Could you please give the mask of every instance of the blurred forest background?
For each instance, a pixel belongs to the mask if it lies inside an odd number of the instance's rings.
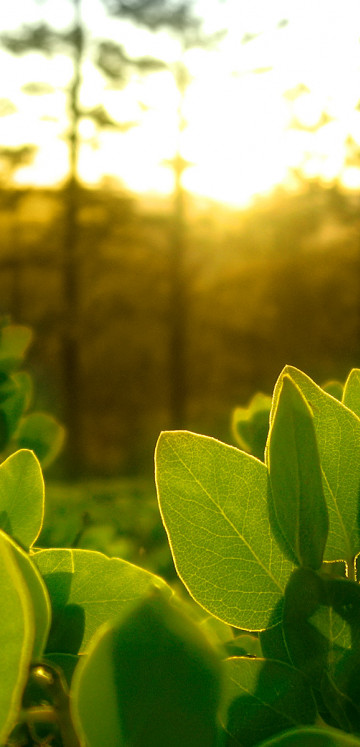
[[[286,112],[284,131],[298,137],[297,157],[288,153],[284,173],[270,173],[268,184],[256,186],[251,169],[266,170],[270,143],[272,97],[261,100],[276,71],[286,64],[286,34],[316,34],[319,66],[325,47],[339,59],[357,33],[350,18],[339,29],[336,14],[346,17],[346,3],[327,3],[334,26],[312,29],[311,3],[298,4],[306,24],[299,30],[285,2],[249,3],[250,16],[238,14],[232,1],[205,3],[164,0],[100,0],[95,14],[95,0],[14,2],[8,18],[2,13],[0,56],[4,81],[0,96],[0,313],[35,329],[29,364],[36,381],[37,405],[54,413],[68,428],[66,451],[49,473],[56,477],[152,475],[154,446],[160,430],[183,427],[231,442],[230,421],[232,408],[244,404],[258,390],[270,393],[284,364],[299,366],[319,383],[332,378],[344,380],[350,368],[360,366],[360,123],[360,91],[350,84],[360,67],[360,40],[351,59],[345,56],[341,75],[326,84],[343,93],[338,109],[317,81],[314,90],[307,72],[311,61],[306,37],[301,39],[302,54],[276,94]],[[236,180],[232,177],[233,163],[220,154],[228,135],[225,111],[222,130],[215,91],[208,130],[204,120],[191,147],[186,148],[186,133],[191,127],[191,105],[186,106],[196,81],[196,62],[201,59],[200,77],[218,67],[239,85],[237,137],[228,144],[234,155]],[[248,103],[241,99],[242,75],[248,82],[248,91],[260,99],[261,122],[254,122],[253,151],[243,153],[241,122]],[[233,191],[206,191],[206,174],[201,188],[194,188],[190,176],[202,137],[208,141],[208,170],[215,184],[233,179]],[[162,130],[157,132],[169,90],[172,85],[171,142],[161,155]],[[160,189],[146,182],[148,152],[155,154],[166,180]],[[138,156],[127,157],[126,150],[134,131],[144,133]],[[137,111],[120,106],[131,86],[136,86]],[[53,61],[65,61],[65,79],[52,79]],[[147,86],[159,80],[154,105],[146,97]],[[101,163],[103,144],[111,143],[106,165]],[[153,130],[145,128],[148,116],[155,116]],[[82,92],[87,83],[93,95],[87,98]],[[97,159],[98,171],[91,171],[91,158]],[[106,23],[97,27],[100,8]],[[119,162],[111,174],[111,159]],[[237,165],[237,143],[242,155]],[[127,175],[121,176],[121,158]],[[208,89],[218,84],[209,78]],[[224,172],[215,171],[220,160]]]

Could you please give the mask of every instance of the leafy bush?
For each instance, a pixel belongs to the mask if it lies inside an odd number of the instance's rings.
[[[44,509],[44,485],[39,463],[32,451],[21,449],[0,465],[0,570],[2,589],[0,720],[0,743],[15,746],[49,744],[67,747],[207,747],[301,745],[325,747],[360,746],[360,588],[357,582],[357,555],[360,551],[359,500],[360,472],[360,371],[353,369],[344,387],[341,403],[297,369],[286,366],[274,388],[264,462],[247,453],[210,438],[183,431],[162,433],[156,447],[156,480],[160,509],[179,576],[197,603],[177,597],[168,584],[159,577],[124,560],[87,549],[37,548]]]
[[[28,373],[19,370],[32,339],[31,328],[19,325],[11,324],[7,318],[2,318],[0,322],[0,453],[4,456],[20,448],[28,448],[35,452],[41,463],[43,469],[53,462],[62,448],[66,430],[50,415],[43,412],[28,412],[31,405],[33,389],[32,379]]]
[[[360,478],[360,370],[352,370],[344,386],[341,402],[328,391],[341,395],[339,384],[332,383],[321,389],[307,375],[292,367],[286,367],[277,381],[272,399],[264,463],[247,453],[213,439],[186,432],[169,432],[161,434],[156,451],[156,476],[160,507],[178,574],[195,600],[208,612],[229,625],[256,634],[261,650],[261,656],[231,657],[224,662],[225,692],[229,693],[222,722],[228,735],[226,744],[255,745],[286,729],[312,726],[312,730],[281,737],[279,744],[360,744],[358,740],[339,734],[330,734],[329,727],[360,735],[359,679],[360,631],[360,588],[357,582],[357,556],[360,551],[359,498]],[[248,412],[236,411],[234,419],[241,445],[260,453],[269,401],[264,395],[253,400]],[[321,732],[314,731],[313,725],[321,725]]]

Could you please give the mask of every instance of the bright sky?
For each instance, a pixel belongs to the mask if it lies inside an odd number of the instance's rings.
[[[360,188],[360,169],[350,163],[349,135],[354,146],[360,146],[359,76],[360,58],[360,0],[198,0],[199,13],[203,13],[206,31],[229,28],[227,36],[213,53],[192,49],[184,58],[193,77],[182,105],[187,124],[180,141],[182,156],[193,164],[183,175],[184,186],[192,192],[237,206],[247,204],[255,194],[267,193],[277,184],[286,183],[290,190],[297,185],[290,169],[299,169],[307,176],[329,182],[338,178],[347,188]],[[87,57],[84,64],[80,106],[90,109],[102,103],[115,121],[137,123],[125,133],[98,129],[90,118],[83,118],[80,128],[82,143],[79,160],[79,171],[82,179],[95,185],[105,175],[115,176],[133,191],[167,194],[172,190],[173,173],[163,162],[174,157],[179,139],[177,121],[178,94],[171,70],[179,56],[179,43],[163,32],[155,36],[145,30],[133,29],[128,23],[107,19],[100,0],[83,0],[82,11],[88,30],[88,48],[91,52],[96,39],[109,37],[125,45],[129,55],[153,55],[167,60],[170,70],[142,77],[136,76],[126,88],[114,90]],[[12,147],[31,142],[39,147],[33,163],[18,169],[16,183],[46,185],[59,183],[66,177],[68,166],[66,92],[72,73],[71,60],[62,54],[46,58],[36,52],[16,58],[0,50],[0,100],[11,99],[13,111],[0,117],[0,146]],[[71,0],[13,0],[2,7],[2,30],[16,30],[23,23],[47,22],[59,29],[72,22]],[[37,96],[23,91],[24,84],[35,81],[48,83],[50,91]],[[241,44],[244,34],[259,34],[247,44]],[[295,119],[304,129],[293,127]],[[289,22],[282,27],[277,26],[285,19]]]

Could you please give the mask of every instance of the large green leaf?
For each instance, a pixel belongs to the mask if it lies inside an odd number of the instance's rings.
[[[0,531],[0,578],[1,600],[0,645],[1,654],[0,659],[0,743],[4,745],[18,717],[22,696],[26,683],[34,645],[35,627],[33,607],[29,592],[22,573],[16,560],[9,541],[5,534]]]
[[[2,541],[6,543],[22,575],[32,602],[35,625],[35,632],[32,658],[35,660],[41,658],[44,651],[49,633],[51,620],[51,609],[49,596],[44,582],[37,568],[29,555],[6,534],[0,530],[0,534]]]
[[[352,369],[345,383],[342,400],[343,404],[355,413],[360,418],[360,369]]]
[[[353,564],[353,558],[360,550],[360,537],[358,516],[359,510],[360,478],[360,460],[353,457],[360,451],[360,419],[344,405],[325,392],[303,373],[294,367],[286,366],[275,386],[272,411],[270,419],[272,423],[284,375],[288,375],[298,386],[313,412],[315,431],[323,477],[323,488],[328,508],[329,518],[329,532],[324,555],[325,560],[346,560],[351,568]]]
[[[0,527],[17,541],[25,550],[29,550],[39,535],[42,526],[44,511],[44,484],[40,465],[36,457],[30,450],[19,450],[6,459],[0,466]]]
[[[65,437],[65,429],[55,418],[46,413],[38,412],[34,412],[21,419],[16,434],[16,441],[18,448],[30,449],[34,451],[41,464],[43,469],[53,462],[60,451],[63,445]]]
[[[267,503],[268,477],[266,468],[263,463],[239,450],[208,437],[180,431],[161,433],[156,450],[156,482],[161,513],[168,535],[178,573],[193,597],[207,610],[227,623],[243,629],[253,630],[266,628],[273,612],[282,595],[293,566],[284,558],[271,534]]]
[[[14,453],[0,465],[0,526],[6,533],[11,535],[25,550],[29,550],[35,542],[41,531],[44,513],[44,483],[40,465],[36,457],[32,452],[22,449]]]
[[[101,624],[114,618],[153,588],[161,588],[171,594],[170,589],[162,579],[138,567],[118,558],[109,558],[99,552],[76,549],[50,549],[37,552],[32,556],[46,584],[50,597],[53,614],[52,624],[47,648],[47,652],[76,654],[83,652],[92,636]]]
[[[177,606],[167,603],[160,597],[155,596],[138,604],[132,612],[101,628],[90,644],[87,654],[75,670],[72,691],[74,721],[89,747],[119,747],[129,745],[133,747],[183,747],[187,745],[194,747],[215,746],[218,732],[217,714],[220,698],[220,660],[199,629]]]
[[[282,662],[244,657],[236,657],[225,660],[225,684],[226,716],[224,720],[224,726],[232,738],[231,744],[247,745],[249,747],[274,734],[293,726],[311,724],[315,722],[317,711],[315,702],[308,682],[301,672]]]
[[[330,728],[307,727],[307,728],[294,729],[286,732],[266,741],[261,743],[258,747],[360,747],[360,739],[336,729]]]
[[[299,389],[286,374],[282,380],[275,411],[273,415],[267,451],[267,462],[269,470],[272,499],[276,517],[280,528],[299,564],[317,569],[321,567],[328,529],[328,514],[322,487],[322,479],[319,456],[311,410]]]

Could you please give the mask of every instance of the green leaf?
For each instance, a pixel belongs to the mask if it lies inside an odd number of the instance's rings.
[[[267,503],[268,481],[267,470],[263,463],[239,450],[208,437],[180,431],[161,433],[156,450],[156,482],[161,513],[168,535],[178,574],[196,601],[212,614],[233,626],[248,630],[263,629],[267,626],[274,608],[281,598],[293,566],[284,558],[271,534]]]
[[[46,652],[78,654],[83,652],[92,636],[101,624],[118,616],[122,610],[144,596],[150,589],[159,588],[171,594],[169,587],[162,579],[121,559],[107,557],[99,552],[76,549],[50,549],[37,552],[32,556],[46,584],[52,605],[53,618]]]
[[[360,369],[353,369],[350,373],[345,383],[342,400],[343,404],[355,413],[360,418]]]
[[[313,413],[315,430],[323,478],[323,489],[328,508],[329,520],[329,532],[324,555],[324,560],[345,560],[352,566],[354,556],[360,551],[360,537],[358,516],[359,508],[360,478],[360,460],[353,458],[360,450],[360,419],[346,407],[321,389],[306,375],[294,367],[286,366],[279,378],[274,390],[273,405],[270,421],[272,422],[284,375],[288,375],[296,384],[307,401]]]
[[[334,380],[330,380],[322,384],[321,387],[325,392],[329,394],[337,400],[342,401],[343,392],[344,386],[340,381]]]
[[[232,429],[234,437],[240,447],[254,456],[262,460],[264,459],[264,452],[269,426],[269,417],[271,406],[271,397],[260,392],[255,395],[246,408],[237,407],[233,412],[232,419]]]
[[[322,487],[322,478],[312,413],[298,387],[285,374],[280,385],[276,408],[273,415],[267,451],[267,462],[269,470],[272,497],[276,518],[283,534],[300,565],[317,569],[321,567],[328,529],[328,514]]]
[[[316,705],[308,683],[301,672],[281,662],[262,659],[250,659],[246,657],[230,658],[225,661],[225,694],[227,715],[223,725],[234,741],[230,743],[250,746],[278,732],[296,725],[313,724],[317,713]]]
[[[8,536],[0,530],[0,534],[3,542],[6,542],[23,577],[23,581],[27,588],[32,602],[35,625],[35,631],[32,658],[35,660],[41,658],[45,648],[49,633],[51,620],[51,609],[49,596],[45,585],[38,570],[27,553]]]
[[[3,451],[18,426],[21,417],[26,407],[27,393],[23,381],[15,377],[6,377],[2,379],[0,386],[0,450]]]
[[[28,589],[7,537],[0,531],[0,577],[1,599],[0,646],[1,651],[0,664],[0,743],[5,744],[10,733],[16,722],[21,706],[22,696],[26,683],[34,645],[35,627],[33,607]]]
[[[30,449],[34,451],[40,462],[43,469],[52,463],[62,449],[65,438],[65,429],[53,416],[40,412],[34,412],[21,419],[16,434],[16,440],[18,448]]]
[[[323,586],[321,577],[310,569],[298,568],[293,572],[286,588],[283,612],[283,630],[287,650],[293,665],[302,671],[310,680],[314,686],[320,691],[323,674],[327,667],[330,645],[325,633],[310,622],[311,617],[319,610],[319,606],[323,600]]]
[[[32,340],[32,332],[30,328],[20,325],[13,325],[11,324],[0,328],[0,371],[7,372],[20,365]]]
[[[33,382],[31,376],[27,372],[23,371],[19,371],[12,375],[12,379],[16,384],[16,385],[22,392],[24,396],[24,401],[25,405],[24,408],[26,412],[31,403],[33,396]]]
[[[320,576],[309,569],[297,569],[292,575],[286,590],[283,614],[283,625],[287,648],[293,664],[304,672],[320,695],[319,708],[325,706],[328,713],[323,715],[327,721],[330,713],[334,724],[350,731],[358,731],[360,727],[360,710],[358,706],[360,695],[360,686],[357,681],[360,664],[359,628],[360,610],[360,588],[358,584],[343,578],[333,578],[327,575]]]
[[[336,729],[330,728],[325,728],[310,727],[306,728],[294,729],[261,743],[258,747],[336,747],[360,747],[360,740],[354,736],[345,733]]]
[[[40,466],[36,456],[29,450],[20,450],[13,454],[0,465],[0,527],[11,536],[26,550],[30,549],[39,535],[41,530],[44,512],[44,484]]]
[[[218,731],[217,714],[220,698],[220,660],[199,629],[182,611],[180,607],[168,603],[160,597],[155,596],[142,602],[130,613],[100,629],[89,646],[87,655],[79,664],[74,675],[72,694],[74,722],[88,747],[119,747],[129,745],[133,747],[174,747],[215,745]]]
[[[282,621],[273,626],[259,633],[259,638],[263,657],[280,661],[291,665],[292,664],[287,647],[284,632]]]

